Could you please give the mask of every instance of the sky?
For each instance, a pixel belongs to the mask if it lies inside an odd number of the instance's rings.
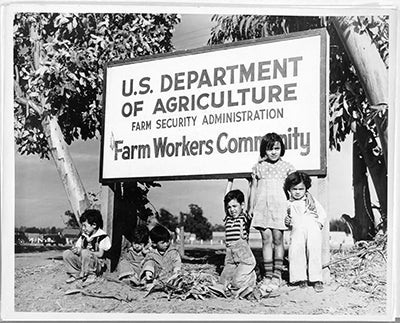
[[[63,227],[65,219],[63,215],[65,211],[71,209],[54,164],[52,160],[40,160],[38,156],[22,156],[16,153],[15,158],[15,226]],[[155,188],[151,190],[148,197],[157,210],[164,208],[178,217],[180,212],[188,212],[190,204],[196,204],[202,208],[204,216],[213,224],[221,224],[224,216],[222,200],[225,193],[227,180],[187,180],[183,181],[166,181],[160,182],[162,188]],[[339,218],[344,212],[352,216],[354,208],[353,204],[351,166],[351,155],[352,139],[350,135],[346,140],[340,153],[336,151],[328,151],[328,177],[324,180],[313,179],[314,185],[311,190],[320,200],[325,198],[319,195],[322,189],[326,194],[325,206],[331,219]],[[70,147],[71,154],[86,190],[95,193],[102,189],[99,182],[100,140],[91,140],[86,142],[80,141],[73,143]],[[183,15],[181,24],[177,26],[173,41],[177,50],[195,48],[205,46],[210,34],[211,15]],[[246,180],[234,180],[233,187],[247,192],[248,185]]]

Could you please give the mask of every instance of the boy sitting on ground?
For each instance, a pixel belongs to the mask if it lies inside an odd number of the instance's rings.
[[[102,216],[99,210],[92,209],[88,209],[80,216],[80,222],[82,225],[82,232],[75,245],[75,246],[68,250],[65,250],[63,254],[63,259],[66,266],[66,271],[69,276],[66,282],[69,283],[73,282],[78,279],[82,279],[87,283],[93,282],[98,275],[102,274],[105,270],[105,251],[108,251],[111,247],[111,242],[109,237],[106,232],[102,230],[103,224]]]
[[[133,233],[132,241],[131,243],[126,239],[127,242],[125,247],[123,248],[118,268],[120,280],[127,280],[131,282],[136,285],[140,285],[140,275],[143,261],[146,255],[149,251],[147,247],[149,240],[149,231],[146,225],[139,225],[134,228]]]
[[[150,231],[150,236],[152,247],[148,253],[147,253],[143,262],[141,277],[144,277],[146,283],[150,283],[155,279],[167,281],[174,275],[179,273],[182,265],[179,251],[175,248],[171,247],[171,234],[167,228],[157,223]]]

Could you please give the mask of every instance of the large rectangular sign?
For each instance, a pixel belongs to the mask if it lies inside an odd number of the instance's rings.
[[[327,61],[328,49],[327,32],[323,29],[311,31],[211,47],[160,55],[155,55],[135,60],[109,63],[105,71],[105,81],[104,119],[102,139],[100,177],[102,182],[143,179],[169,180],[174,179],[247,177],[258,158],[261,137],[271,131],[281,135],[286,145],[285,159],[297,168],[314,175],[326,175],[326,135]]]

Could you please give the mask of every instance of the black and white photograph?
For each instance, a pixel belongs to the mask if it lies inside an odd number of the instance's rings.
[[[395,321],[398,290],[397,256],[399,168],[398,59],[398,6],[391,4],[326,6],[277,4],[236,1],[223,3],[195,2],[78,3],[37,1],[27,4],[12,1],[1,6],[1,143],[1,319],[6,320],[266,320],[358,320]]]

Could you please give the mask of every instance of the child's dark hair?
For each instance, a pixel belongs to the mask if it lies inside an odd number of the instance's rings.
[[[236,190],[232,190],[227,193],[224,198],[224,202],[225,208],[227,205],[231,200],[235,200],[236,199],[241,205],[244,201],[244,195],[241,190],[235,189]]]
[[[284,188],[285,192],[289,192],[290,188],[297,185],[301,183],[304,183],[307,191],[311,186],[311,178],[306,173],[299,171],[295,171],[287,176],[284,183]]]
[[[149,239],[149,230],[147,226],[145,225],[138,225],[133,229],[133,233],[132,242],[135,243],[141,244],[142,242],[145,246],[148,243]]]
[[[84,211],[80,217],[80,223],[84,223],[86,220],[89,224],[93,225],[95,222],[98,228],[103,228],[103,221],[102,216],[100,211],[96,209],[88,209]]]
[[[285,152],[285,146],[281,137],[281,136],[273,132],[272,133],[268,133],[264,136],[262,137],[260,145],[260,157],[263,158],[266,156],[266,150],[271,150],[276,142],[279,142],[281,146],[281,150],[280,157],[284,156]]]
[[[155,225],[150,231],[150,238],[153,243],[163,242],[167,242],[170,241],[171,237],[171,235],[168,229],[165,227],[159,224]]]

